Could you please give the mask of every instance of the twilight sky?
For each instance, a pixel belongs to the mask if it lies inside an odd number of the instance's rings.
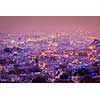
[[[48,16],[50,17],[43,17],[39,16],[41,17],[33,16],[35,17],[29,16],[20,16],[22,17],[17,16],[13,17],[12,15],[12,17],[4,16],[6,17],[0,16],[0,32],[12,32],[10,33],[17,32],[21,32],[25,33],[33,31],[36,32],[74,32],[81,31],[85,32],[88,31],[92,33],[98,33],[99,36],[100,30],[100,17],[73,17],[75,16],[71,17],[70,16],[64,17],[58,16],[52,17]]]

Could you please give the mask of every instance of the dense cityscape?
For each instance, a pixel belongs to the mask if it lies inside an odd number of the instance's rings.
[[[12,34],[8,33],[0,33],[0,82],[3,83],[99,83],[100,81],[100,42],[99,38],[97,38],[93,36],[81,36],[81,34],[75,35],[77,36],[72,36],[72,34],[62,33],[49,34],[45,33],[39,33],[39,34],[31,32],[32,33],[26,34],[16,33]]]

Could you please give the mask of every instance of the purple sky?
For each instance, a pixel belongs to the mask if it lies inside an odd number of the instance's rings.
[[[71,17],[70,16],[68,17],[45,17],[47,16],[43,17],[22,17],[24,16],[20,17],[15,17],[11,16],[13,17],[7,16],[3,17],[4,16],[0,17],[0,32],[21,32],[25,33],[33,31],[38,32],[64,32],[62,31],[67,32],[73,32],[77,31],[81,30],[79,31],[85,31],[83,32],[87,31],[95,33],[100,33],[100,17],[73,17],[75,16]]]

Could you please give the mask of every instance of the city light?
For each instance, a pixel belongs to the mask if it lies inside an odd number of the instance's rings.
[[[92,45],[88,47],[89,49],[93,50],[95,47],[96,46]]]

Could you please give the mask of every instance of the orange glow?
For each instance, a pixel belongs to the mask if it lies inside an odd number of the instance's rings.
[[[61,56],[58,54],[52,54],[52,56]]]
[[[93,50],[95,47],[96,46],[92,45],[88,47],[89,49]]]
[[[30,59],[34,57],[31,56],[27,56],[24,58]]]
[[[96,39],[96,37],[94,36],[88,36],[88,38],[92,40]]]
[[[92,54],[92,52],[88,52],[87,55],[87,56],[91,56]]]
[[[54,51],[52,50],[48,50],[44,52],[50,53],[54,53]]]
[[[44,68],[46,65],[46,63],[44,61],[42,65]]]
[[[4,66],[0,65],[0,69],[4,68]]]
[[[72,63],[76,63],[80,60],[76,59],[72,61]]]
[[[39,66],[40,66],[44,67],[48,64],[44,62],[39,62]]]
[[[64,57],[64,55],[56,54],[52,53],[54,54],[50,54],[53,56],[57,56]]]
[[[25,41],[30,42],[35,42],[37,41],[31,38],[29,38]]]
[[[90,60],[94,60],[95,62],[96,58],[97,57],[91,57]]]

